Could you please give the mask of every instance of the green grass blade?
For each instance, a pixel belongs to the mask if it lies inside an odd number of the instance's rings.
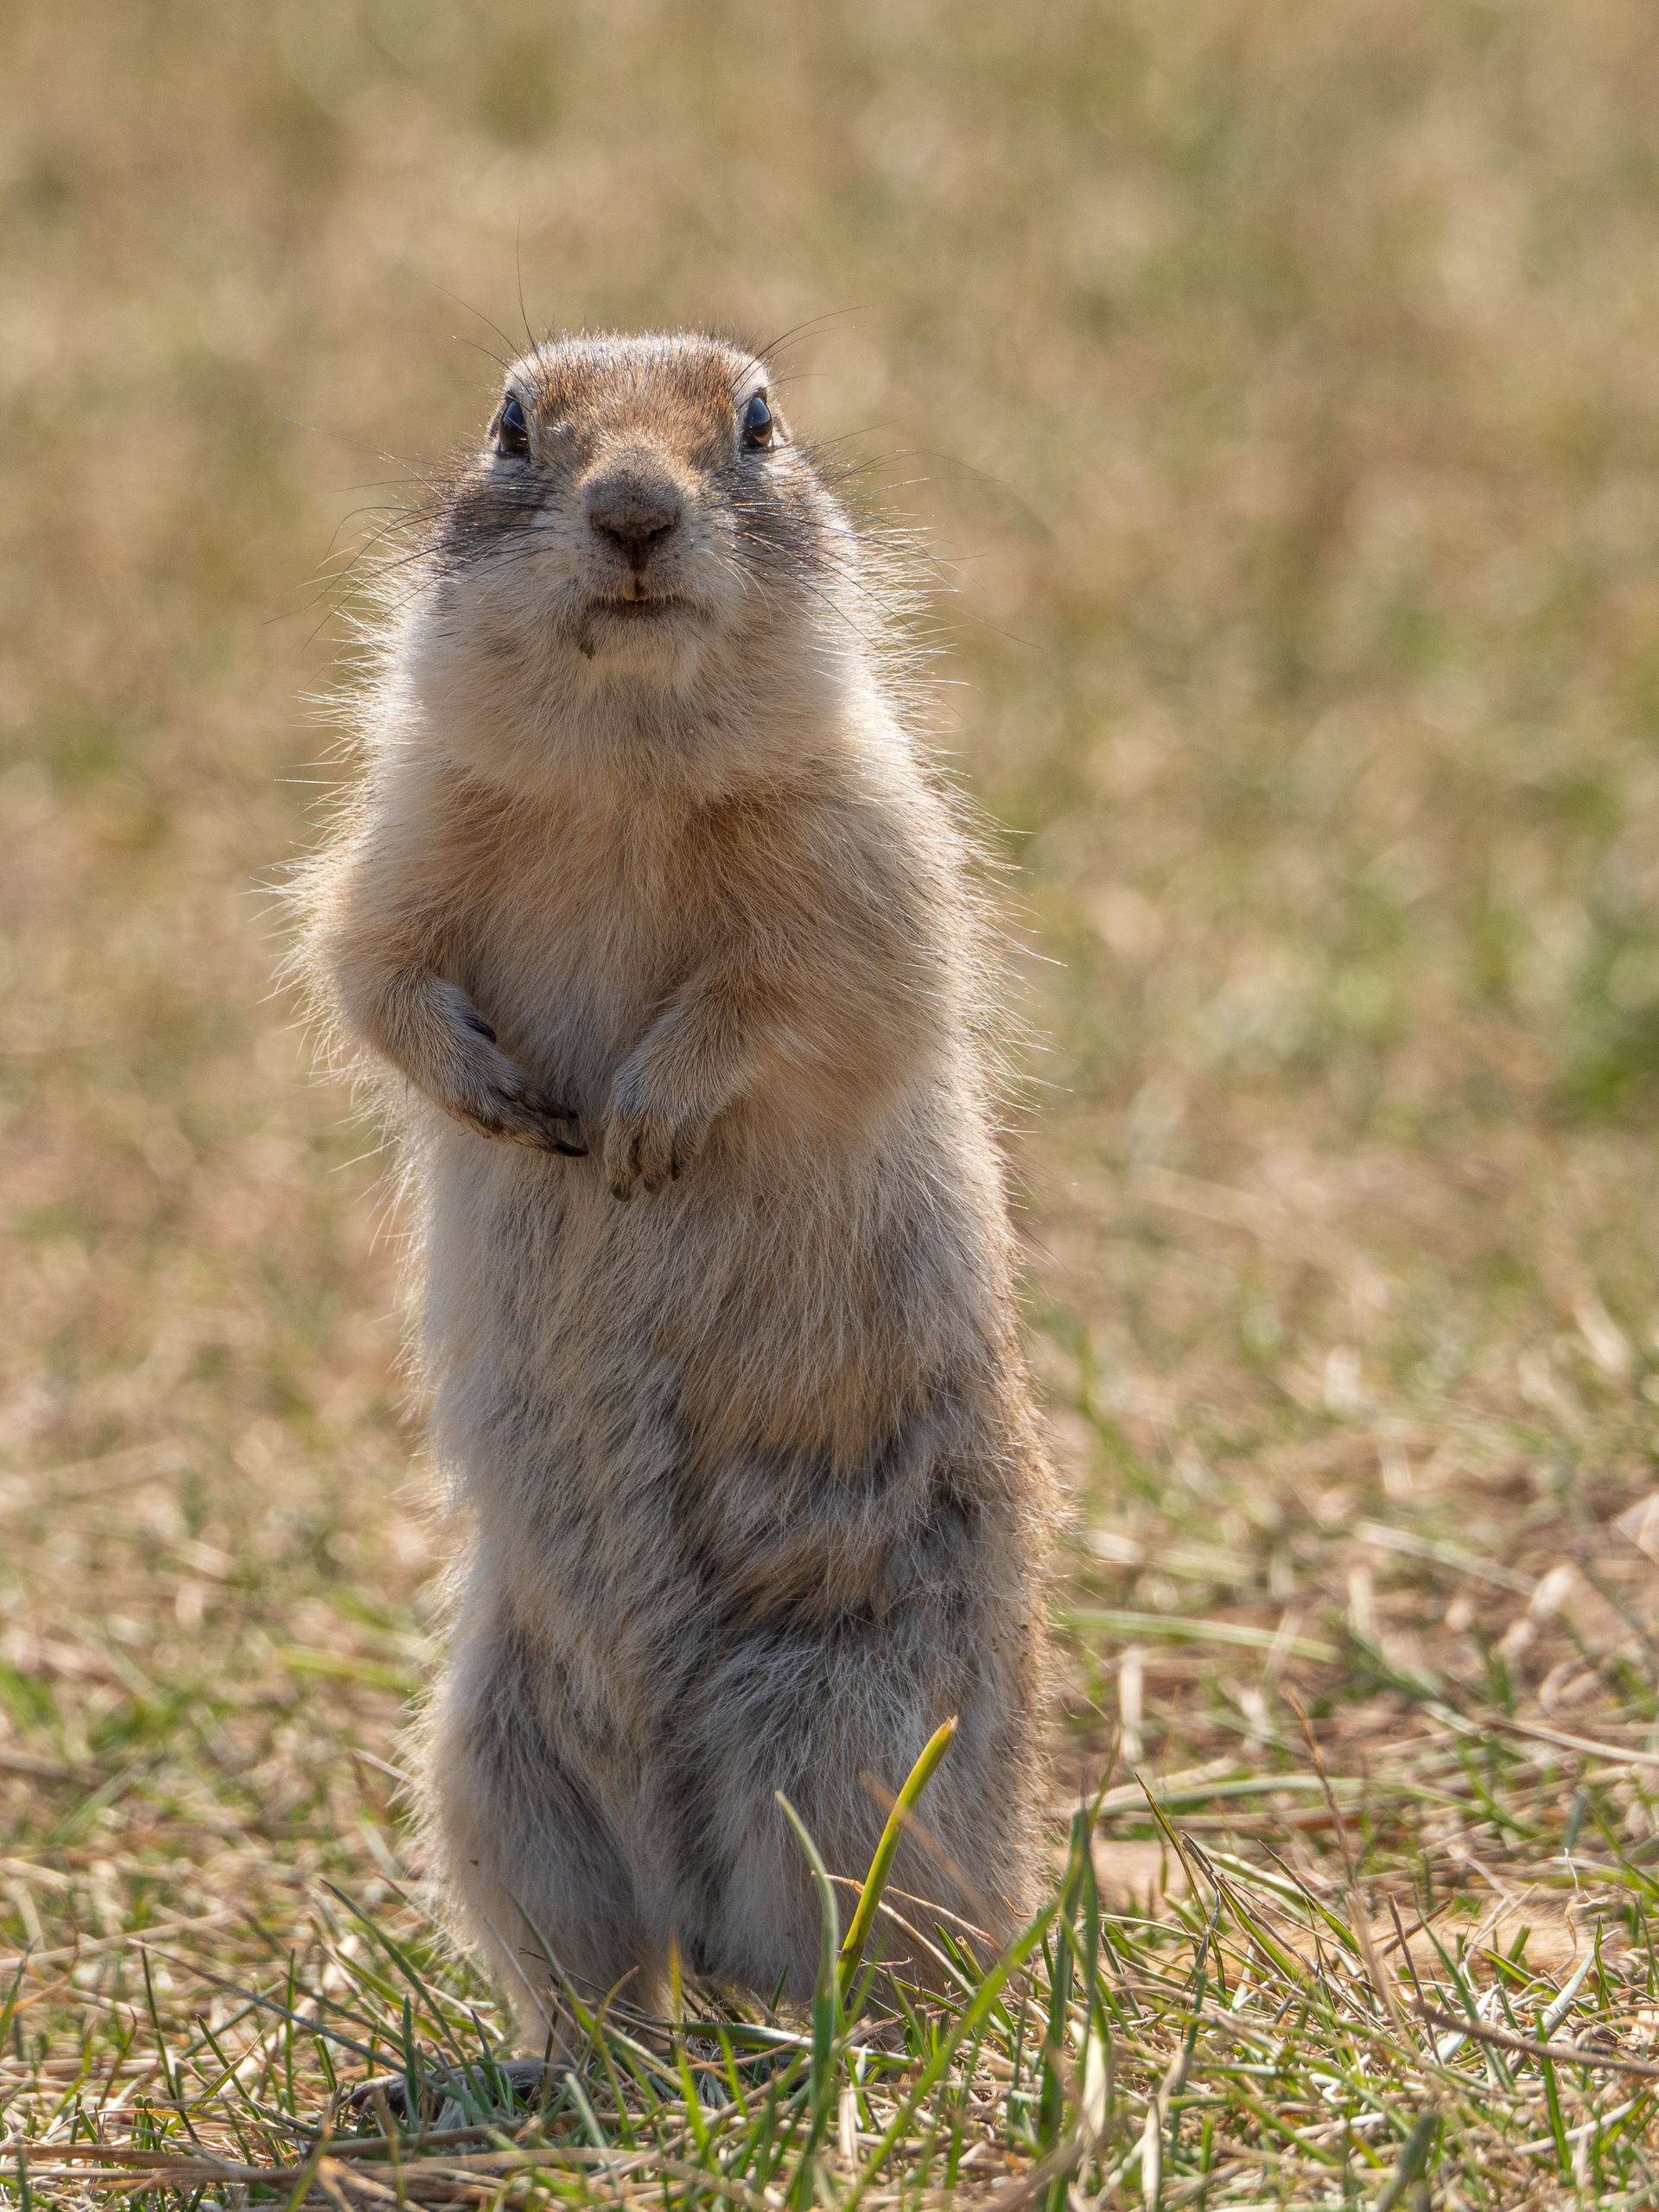
[[[807,2131],[789,2201],[798,2207],[810,2203],[814,2192],[816,2157],[836,2100],[836,2058],[842,2018],[837,1965],[839,1921],[834,1887],[818,1848],[795,1808],[780,1791],[776,1798],[808,1859],[819,1895],[821,1912],[820,1955],[811,2005],[812,2037]]]
[[[936,1730],[917,1759],[894,1801],[861,1888],[859,1902],[840,1950],[840,1997],[844,2006],[853,1989],[863,1953],[906,1825],[928,1784],[953,1744],[958,1730],[958,1719],[952,1715]]]

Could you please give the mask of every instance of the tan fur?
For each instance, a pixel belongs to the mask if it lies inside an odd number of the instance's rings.
[[[306,879],[305,963],[347,1041],[393,1078],[423,1255],[424,1360],[465,1536],[451,1658],[425,1738],[426,1801],[460,1923],[493,1958],[536,2044],[557,2013],[559,1978],[656,2003],[671,1936],[696,1971],[764,1992],[810,1990],[818,1915],[806,1866],[774,1800],[791,1798],[837,1874],[861,1874],[894,1790],[938,1722],[957,1712],[962,1733],[925,1802],[931,1847],[907,1845],[897,1880],[1002,1935],[1031,1904],[1041,1846],[1042,1576],[1052,1504],[1014,1319],[1011,1249],[988,1096],[978,931],[961,831],[902,718],[875,635],[884,586],[815,468],[787,435],[753,450],[741,427],[765,365],[721,340],[572,340],[526,356],[507,379],[529,427],[529,454],[488,450],[443,489],[387,628],[365,712],[369,760],[361,798]]]

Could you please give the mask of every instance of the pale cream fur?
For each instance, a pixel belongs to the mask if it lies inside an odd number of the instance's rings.
[[[305,879],[305,964],[348,1046],[381,1071],[398,1122],[419,1251],[435,1449],[455,1482],[458,1571],[451,1656],[424,1738],[425,1799],[458,1922],[493,1957],[536,2044],[558,2015],[562,1984],[657,2002],[671,1936],[696,1971],[766,1993],[810,1989],[818,1913],[806,1865],[774,1801],[785,1792],[838,1875],[861,1874],[892,1791],[946,1715],[963,1723],[897,1878],[1002,1936],[1031,1904],[1042,1848],[1043,1586],[1052,1500],[1015,1328],[1012,1253],[988,1082],[981,936],[963,836],[896,698],[877,639],[883,583],[811,463],[777,421],[770,448],[744,442],[765,363],[713,339],[567,340],[515,365],[486,450],[443,491],[385,632],[364,713],[368,761],[360,796]],[[511,450],[517,401],[530,450]]]

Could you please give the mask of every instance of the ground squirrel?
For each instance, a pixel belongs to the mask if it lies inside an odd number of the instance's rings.
[[[381,624],[361,704],[367,766],[359,791],[303,880],[303,963],[346,1046],[384,1078],[420,1237],[423,1360],[461,1534],[450,1656],[423,1738],[426,1816],[459,1925],[489,1953],[537,2048],[559,2015],[561,1985],[657,2005],[671,1938],[693,1973],[765,1993],[807,1994],[819,1950],[810,1871],[776,1802],[789,1797],[838,1877],[862,1874],[893,1791],[941,1719],[962,1720],[895,1882],[1002,1936],[1031,1904],[1042,1865],[1043,1588],[1052,1492],[1016,1331],[1010,1236],[989,1103],[981,927],[964,836],[885,655],[887,584],[817,465],[785,426],[765,359],[725,340],[680,335],[544,342],[510,368],[483,447],[437,488]]]

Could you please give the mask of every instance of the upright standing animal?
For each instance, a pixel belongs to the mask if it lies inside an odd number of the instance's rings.
[[[723,340],[682,334],[542,344],[512,367],[482,449],[438,493],[381,631],[363,704],[364,785],[304,882],[304,963],[347,1044],[388,1079],[422,1250],[424,1362],[465,1541],[454,1586],[454,1649],[424,1735],[424,1802],[460,1925],[488,1951],[537,2048],[558,2016],[560,1982],[655,2004],[671,1937],[696,1973],[765,1993],[810,1990],[819,1916],[809,1867],[775,1800],[788,1796],[837,1875],[861,1876],[894,1790],[939,1721],[962,1721],[895,1879],[1001,1936],[1031,1904],[1043,1848],[1044,1577],[1052,1492],[1016,1332],[1010,1237],[990,1109],[982,934],[962,831],[912,729],[886,652],[888,584],[774,404],[765,360]]]

